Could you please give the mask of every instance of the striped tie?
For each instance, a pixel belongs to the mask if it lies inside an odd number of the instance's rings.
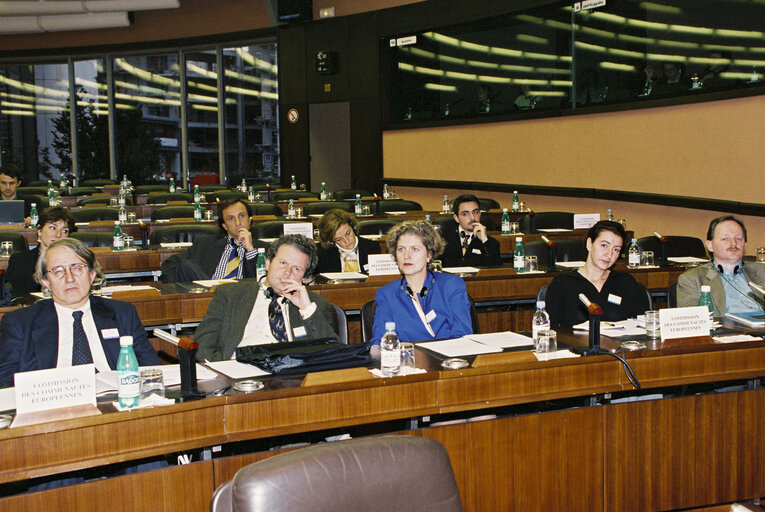
[[[229,260],[228,260],[223,278],[228,279],[237,278],[240,260],[238,254],[238,247],[236,244],[232,244],[232,249],[229,255]]]

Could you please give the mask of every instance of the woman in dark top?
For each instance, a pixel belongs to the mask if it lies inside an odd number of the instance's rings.
[[[9,260],[6,276],[13,289],[14,298],[26,293],[37,292],[41,290],[41,285],[34,280],[35,266],[41,250],[58,239],[68,237],[70,232],[74,231],[75,224],[74,219],[69,210],[64,207],[49,207],[41,212],[37,225],[38,239],[38,245],[29,251],[13,253]]]
[[[622,225],[612,221],[599,221],[589,229],[586,241],[588,255],[583,268],[555,277],[549,286],[546,296],[546,308],[551,318],[551,327],[569,327],[588,320],[587,309],[578,297],[581,292],[591,301],[600,305],[604,312],[602,319],[610,321],[624,320],[644,313],[648,308],[648,302],[645,290],[630,274],[611,270],[626,243],[626,234]]]
[[[358,235],[358,222],[353,214],[337,209],[331,209],[324,214],[318,225],[320,244],[318,248],[318,265],[315,273],[328,272],[366,272],[366,267],[368,263],[368,254],[380,254],[380,246],[378,242],[364,238]]]

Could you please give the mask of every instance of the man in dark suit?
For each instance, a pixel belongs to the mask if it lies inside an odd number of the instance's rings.
[[[12,386],[14,373],[92,363],[98,371],[116,370],[119,349],[119,336],[133,336],[133,347],[140,365],[156,365],[160,362],[146,335],[145,330],[132,304],[90,296],[90,288],[100,269],[92,252],[78,240],[64,237],[44,249],[37,265],[38,279],[43,286],[51,291],[52,298],[4,315],[0,324],[0,386]]]
[[[473,266],[477,267],[502,265],[499,244],[496,240],[488,236],[486,228],[481,222],[481,213],[477,197],[471,194],[463,194],[453,201],[454,223],[442,226],[441,233],[446,245],[442,258],[443,267]]]
[[[68,237],[75,229],[75,221],[69,210],[64,207],[57,206],[45,209],[40,215],[36,228],[38,233],[38,246],[28,251],[13,253],[9,260],[6,276],[12,288],[13,295],[17,297],[26,293],[37,292],[41,290],[40,284],[33,279],[36,271],[36,264],[41,251],[55,241],[59,239]]]
[[[13,164],[7,164],[0,167],[0,200],[24,200],[24,206],[25,225],[28,226],[30,222],[30,216],[31,204],[35,202],[39,202],[35,197],[24,196],[17,193],[17,188],[21,182],[21,173],[17,166]]]
[[[264,247],[268,246],[258,241],[253,242],[250,227],[251,210],[247,202],[238,198],[231,198],[221,203],[218,208],[218,219],[221,233],[217,235],[202,235],[197,237],[189,249],[179,254],[171,256],[162,265],[161,282],[190,282],[195,280],[256,278],[256,246]]]
[[[308,290],[302,280],[311,276],[317,264],[316,246],[312,241],[301,235],[284,235],[270,246],[267,253],[267,275],[259,281],[249,280],[218,286],[206,313],[195,333],[195,341],[199,343],[198,360],[218,361],[232,358],[237,347],[241,346],[338,337],[332,326],[333,308],[326,299]]]

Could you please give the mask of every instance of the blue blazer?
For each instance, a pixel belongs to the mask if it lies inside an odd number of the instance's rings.
[[[423,324],[410,298],[406,293],[406,283],[400,279],[392,282],[378,289],[375,299],[376,304],[372,343],[378,345],[385,332],[385,323],[391,321],[396,323],[396,331],[401,341],[419,341],[460,337],[473,332],[470,314],[470,304],[463,279],[458,276],[446,273],[435,273],[429,272],[424,284],[429,293],[424,297],[420,297],[420,302],[426,315],[433,310],[437,316],[429,323],[435,334],[433,338]]]
[[[0,324],[0,387],[14,386],[14,373],[53,368],[56,367],[58,356],[58,317],[52,299],[47,299],[4,315]],[[148,340],[145,329],[141,322],[133,305],[125,302],[91,296],[90,301],[92,313],[107,360],[111,369],[116,369],[117,361],[120,348],[118,338],[110,339],[102,339],[102,329],[117,329],[120,335],[133,335],[133,347],[140,366],[162,364]]]

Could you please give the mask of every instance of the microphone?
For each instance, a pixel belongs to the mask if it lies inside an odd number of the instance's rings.
[[[654,231],[653,234],[656,237],[662,242],[666,242],[667,240],[667,238]]]
[[[556,269],[557,257],[556,248],[556,244],[549,239],[545,235],[541,235],[541,239],[546,245],[548,249],[548,272],[554,272]]]
[[[659,234],[658,232],[653,232],[653,234],[660,242],[661,253],[660,258],[660,266],[665,267],[669,266],[668,255],[668,238]]]
[[[764,299],[765,297],[765,288],[762,287],[751,281],[748,282],[748,283],[750,287],[760,294]]]
[[[594,314],[603,314],[602,308],[596,303],[591,302],[583,293],[579,293],[578,297],[583,304],[587,307],[589,313]]]
[[[542,234],[541,239],[548,247],[555,247],[556,244],[550,240],[544,235],[543,236]]]

